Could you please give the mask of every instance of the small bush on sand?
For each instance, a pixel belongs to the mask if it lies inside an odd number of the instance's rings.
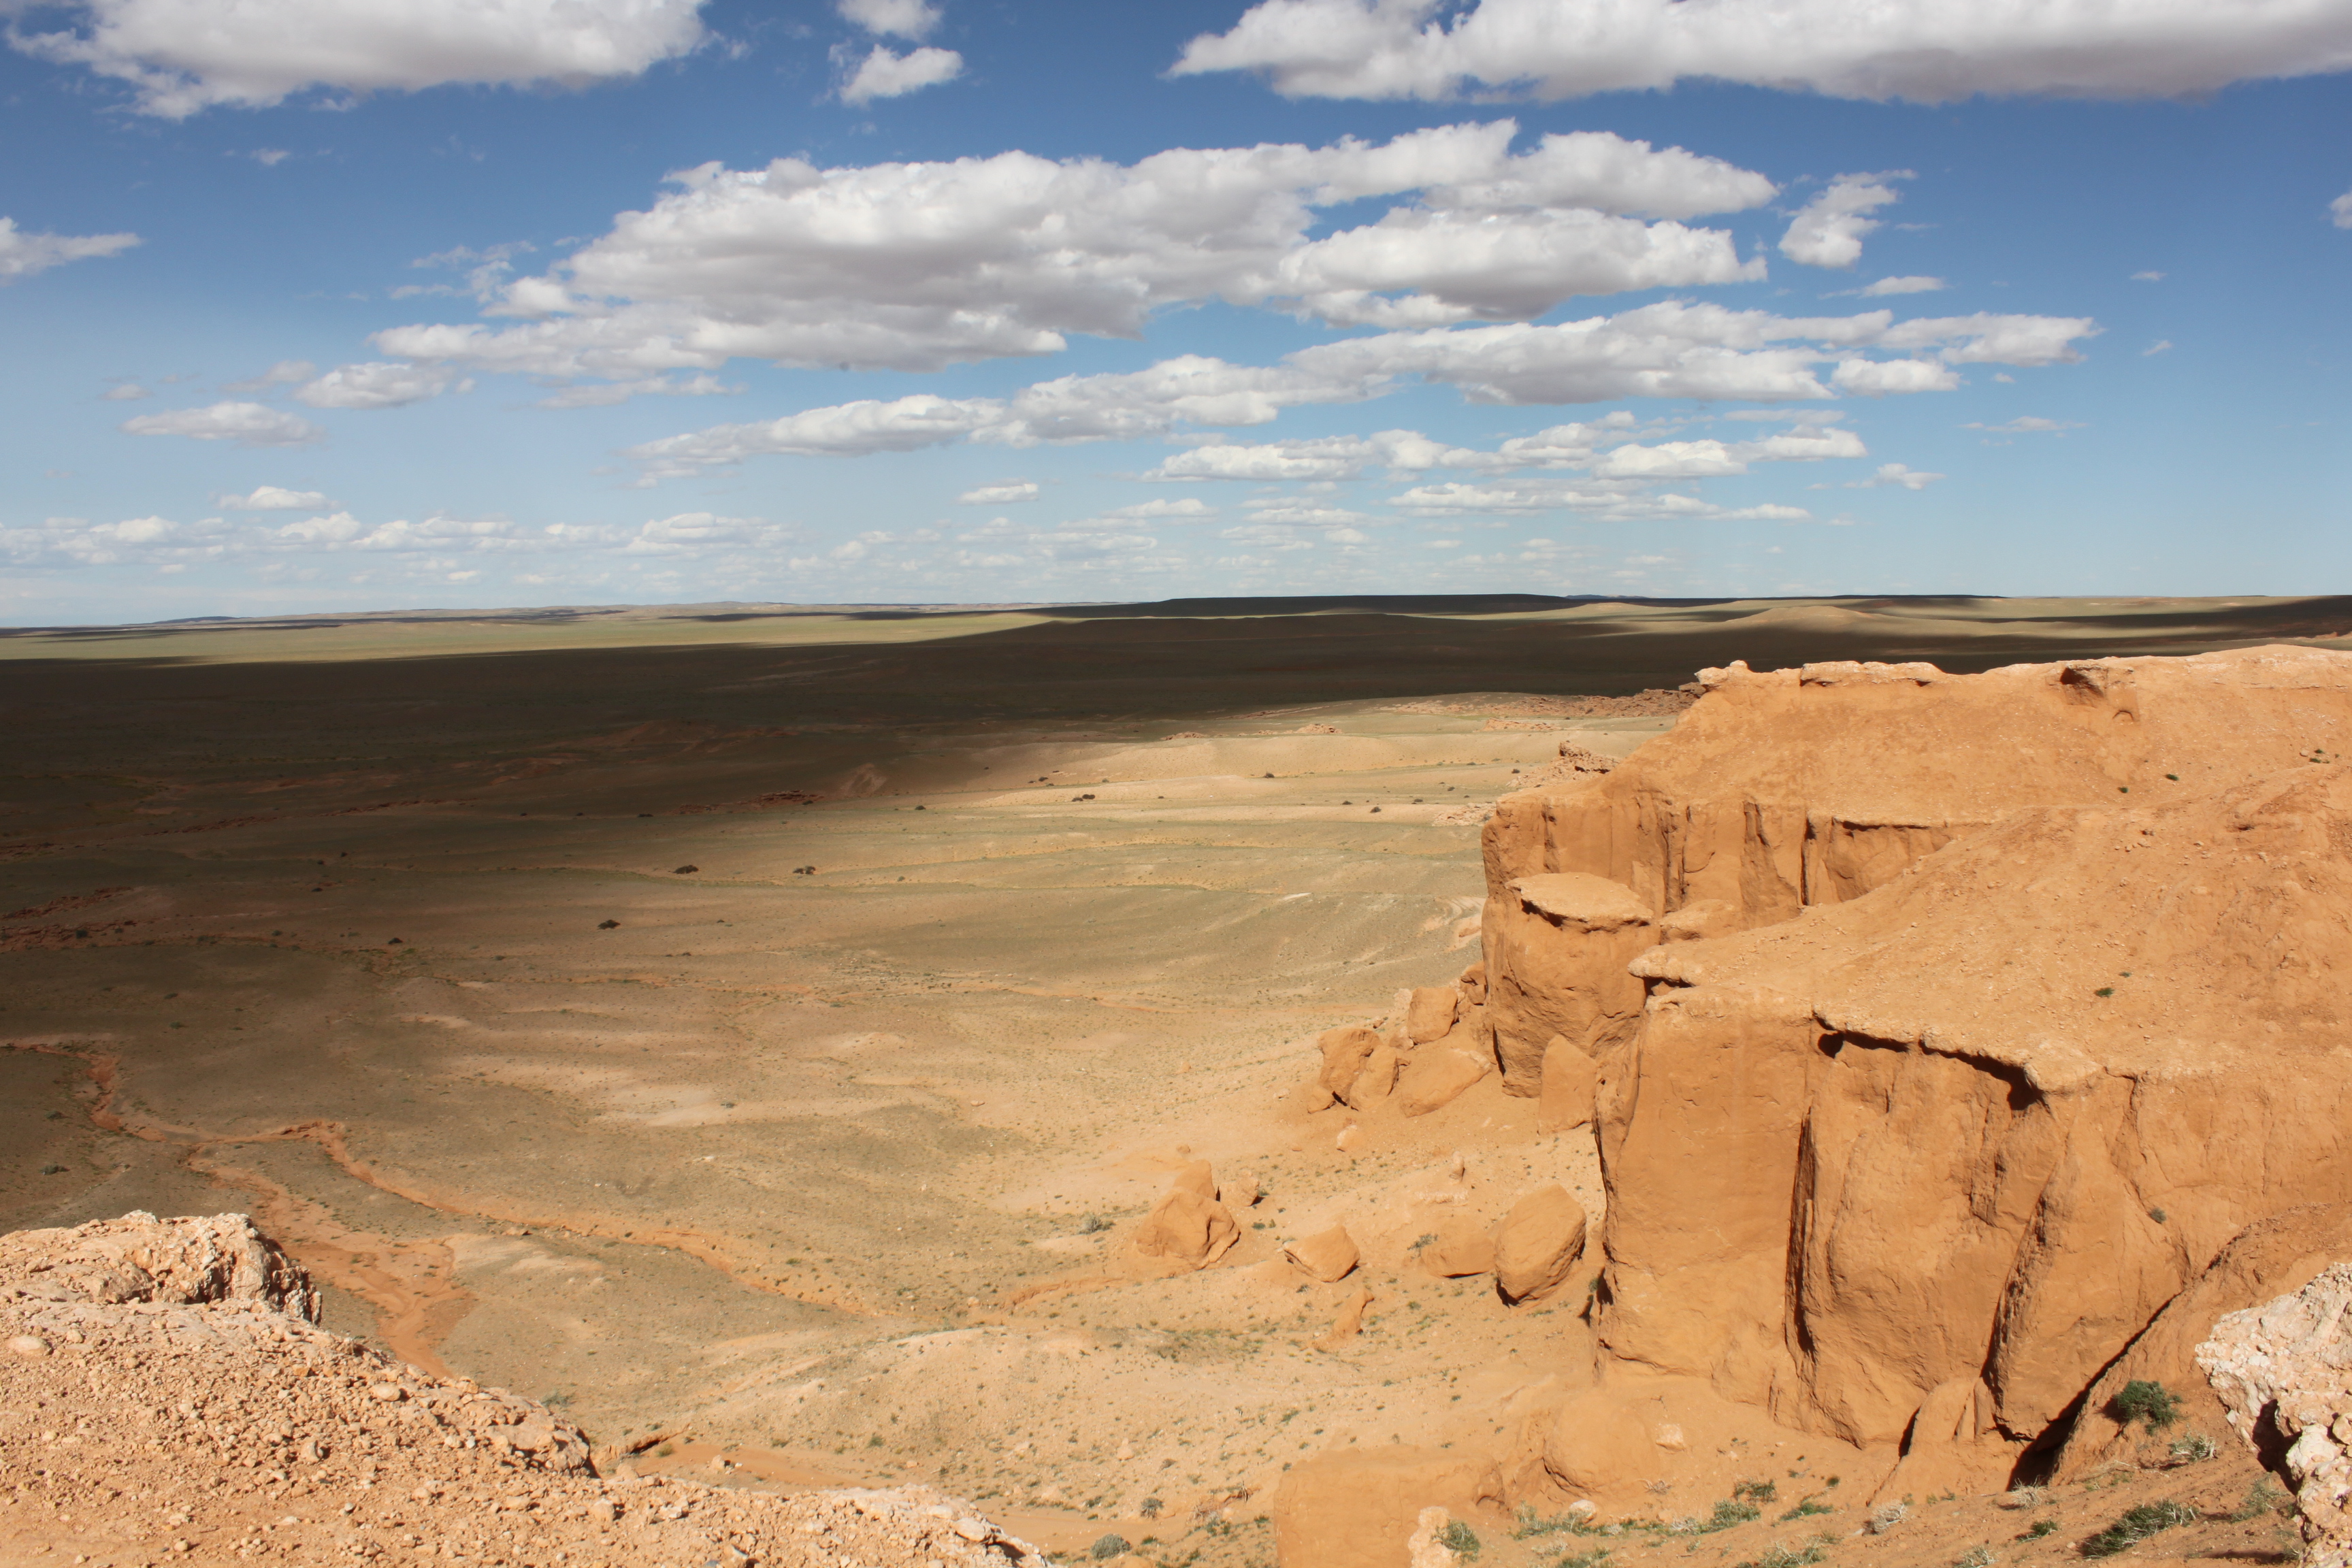
[[[2085,1541],[2080,1549],[2085,1557],[2112,1556],[2160,1531],[2194,1521],[2198,1517],[2194,1510],[2168,1499],[2130,1508],[2107,1528]]]
[[[1454,1520],[1447,1522],[1437,1533],[1437,1542],[1458,1556],[1467,1559],[1475,1559],[1483,1548],[1474,1530],[1465,1521]]]
[[[2151,1380],[2132,1380],[2113,1399],[2111,1408],[2118,1422],[2126,1426],[2136,1420],[2143,1421],[2150,1433],[2171,1426],[2179,1416],[2180,1400],[2161,1384]]]

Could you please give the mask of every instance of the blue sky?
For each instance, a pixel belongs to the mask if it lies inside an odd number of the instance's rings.
[[[682,0],[0,0],[1,175],[0,622],[27,625],[299,610],[675,601],[957,602],[1318,592],[2221,594],[2336,592],[2347,584],[2347,278],[2352,247],[2352,0],[2000,0],[1971,6],[1871,0],[1242,0],[1145,7],[902,0],[761,5]]]

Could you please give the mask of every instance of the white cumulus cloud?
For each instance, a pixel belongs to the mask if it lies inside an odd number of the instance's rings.
[[[861,105],[877,99],[895,98],[954,79],[962,74],[965,61],[958,51],[934,47],[919,47],[901,55],[878,43],[871,48],[839,90],[844,102]]]
[[[17,565],[30,567],[84,567],[142,564],[170,569],[221,552],[217,538],[218,518],[190,526],[153,515],[108,523],[73,517],[51,517],[36,525],[12,527],[0,523],[0,556]]]
[[[762,518],[742,518],[696,511],[646,521],[623,548],[626,554],[687,554],[713,549],[774,550],[793,542],[800,531],[789,524],[774,524]]]
[[[0,286],[73,260],[110,257],[142,243],[139,236],[130,233],[86,236],[68,236],[50,233],[30,233],[20,230],[11,217],[0,216]]]
[[[785,364],[931,370],[955,362],[1061,351],[1069,333],[1139,337],[1155,310],[1207,299],[1395,327],[1529,317],[1579,294],[1727,282],[1758,275],[1723,231],[1686,226],[1693,216],[1758,206],[1775,193],[1770,180],[1721,161],[1594,132],[1549,135],[1515,154],[1516,123],[1503,121],[1414,131],[1387,142],[1169,150],[1128,165],[1093,159],[1050,160],[1020,152],[957,160],[825,169],[794,158],[742,172],[710,163],[672,176],[676,188],[544,274],[499,282],[486,313],[512,324],[416,324],[377,333],[376,346],[395,357],[555,377],[632,379],[679,369],[715,370],[737,355]],[[1403,198],[1370,222],[1310,237],[1322,209],[1378,197]]]
[[[1916,492],[1932,483],[1948,478],[1946,474],[1913,469],[1901,463],[1881,464],[1868,479],[1846,482],[1845,488],[1862,489],[1895,487]]]
[[[1204,356],[1181,356],[1134,373],[1055,378],[1002,399],[914,395],[891,401],[864,400],[661,438],[626,449],[652,479],[680,476],[762,455],[847,456],[919,449],[967,439],[1009,446],[1151,437],[1192,427],[1266,425],[1289,406],[1360,402],[1393,392],[1405,375],[1458,387],[1475,402],[1516,405],[1568,404],[1643,396],[1773,402],[1828,400],[1842,391],[1874,395],[1949,390],[1959,384],[1951,365],[1976,362],[2042,366],[2078,358],[2074,343],[2099,331],[2090,319],[1988,314],[1896,321],[1888,310],[1805,320],[1671,301],[1611,316],[1568,322],[1375,334],[1307,347],[1274,366],[1244,366]],[[1171,479],[1339,477],[1373,460],[1374,447],[1219,454],[1213,446],[1167,461],[1150,477]],[[1885,361],[1862,357],[1874,348],[1907,355]],[[1402,457],[1391,466],[1429,466],[1430,459]],[[1381,446],[1382,461],[1405,447]]]
[[[836,11],[844,19],[873,34],[899,37],[918,43],[936,29],[943,16],[939,8],[924,0],[838,0]]]
[[[127,433],[143,436],[181,436],[202,440],[227,440],[242,447],[299,446],[322,438],[326,432],[294,414],[249,402],[229,401],[199,407],[137,416],[119,426]]]
[[[1040,493],[1040,487],[1034,481],[1013,480],[978,487],[957,497],[960,503],[976,505],[1002,505],[1034,500]]]
[[[1841,362],[1832,375],[1832,384],[1841,392],[1867,396],[1956,390],[1961,384],[1959,375],[1948,365],[1934,360],[1918,358],[1875,361],[1858,358]]]
[[[222,495],[215,498],[215,504],[226,510],[253,511],[274,510],[318,510],[329,506],[329,499],[323,492],[294,490],[269,485],[260,485],[248,493],[241,495]]]
[[[1781,253],[1802,264],[1829,268],[1849,268],[1861,258],[1863,237],[1881,226],[1867,215],[1900,198],[1887,181],[1915,177],[1907,170],[1882,174],[1840,175],[1796,213],[1779,247]]]
[[[1927,276],[1896,276],[1879,279],[1857,291],[1864,297],[1885,297],[1942,290],[1948,286],[1944,279]]]
[[[2328,209],[2333,225],[2339,228],[2352,229],[2352,190],[2332,200]]]
[[[2210,92],[2236,81],[2328,73],[2352,67],[2352,9],[2327,0],[1981,0],[1965,5],[1890,0],[1479,0],[1465,8],[1454,0],[1260,0],[1227,33],[1193,38],[1174,68],[1177,75],[1235,69],[1262,72],[1286,96],[1445,99],[1481,89],[1522,90],[1548,100],[1625,89],[1663,89],[1685,79],[1711,79],[1870,100],[1947,101],[1982,93],[2099,97],[2170,96]]]
[[[267,107],[313,86],[343,91],[415,90],[448,84],[583,83],[633,75],[694,48],[702,39],[698,0],[75,0],[70,26],[53,32],[10,31],[13,47],[41,58],[80,65],[133,86],[142,112],[178,120],[215,105]]]
[[[1391,498],[1391,505],[1405,514],[1427,518],[1525,517],[1558,510],[1601,521],[1804,521],[1811,515],[1803,509],[1771,503],[1731,509],[1688,495],[1623,485],[1532,479],[1503,483],[1453,483],[1420,487]]]
[[[394,363],[373,362],[341,365],[299,386],[293,395],[299,401],[314,407],[373,410],[401,406],[428,399],[450,389],[456,375],[448,368]]]

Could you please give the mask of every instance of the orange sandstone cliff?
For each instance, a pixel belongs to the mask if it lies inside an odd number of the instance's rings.
[[[1606,1364],[1694,1376],[1786,1426],[1906,1451],[1895,1483],[1994,1486],[2053,1463],[2101,1373],[2246,1229],[2294,1206],[2352,1198],[2345,984],[2352,963],[2352,787],[2335,750],[2352,731],[2352,657],[2276,647],[2189,658],[2103,659],[1950,677],[1924,665],[1712,670],[1683,722],[1607,773],[1505,798],[1487,828],[1483,1017],[1505,1093],[1538,1094],[1549,1080],[1591,1080],[1607,1199],[1594,1321]]]

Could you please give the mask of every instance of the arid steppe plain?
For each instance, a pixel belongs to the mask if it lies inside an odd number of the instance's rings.
[[[1601,1217],[1591,1134],[1538,1132],[1535,1102],[1485,1082],[1430,1116],[1367,1123],[1344,1149],[1305,1095],[1319,1032],[1387,1016],[1401,987],[1444,985],[1477,959],[1485,808],[1577,748],[1618,758],[1671,725],[1700,666],[1915,658],[1962,672],[2027,661],[2344,639],[2347,600],[1853,600],[1577,604],[1501,599],[1275,602],[924,611],[750,606],[302,618],[1,635],[0,1230],[122,1215],[248,1212],[326,1287],[328,1322],[420,1365],[549,1400],[604,1443],[665,1436],[642,1459],[753,1486],[929,1481],[1051,1547],[1077,1548],[1115,1529],[1165,1561],[1271,1562],[1263,1503],[1287,1466],[1325,1448],[1502,1433],[1528,1388],[1593,1354],[1580,1290],[1514,1310],[1483,1279],[1435,1279],[1412,1263],[1436,1212],[1495,1217],[1529,1187],[1558,1181]],[[1121,1239],[1192,1160],[1264,1189],[1222,1268],[1156,1279],[1121,1258]],[[1769,1458],[1790,1500],[1835,1468],[1851,1495],[1893,1461],[1754,1418],[1687,1501],[1698,1509]],[[1279,1252],[1347,1214],[1367,1267],[1339,1284],[1307,1281]],[[1756,1546],[1722,1537],[1688,1548],[1727,1560]],[[1332,1333],[1367,1289],[1359,1333]]]

